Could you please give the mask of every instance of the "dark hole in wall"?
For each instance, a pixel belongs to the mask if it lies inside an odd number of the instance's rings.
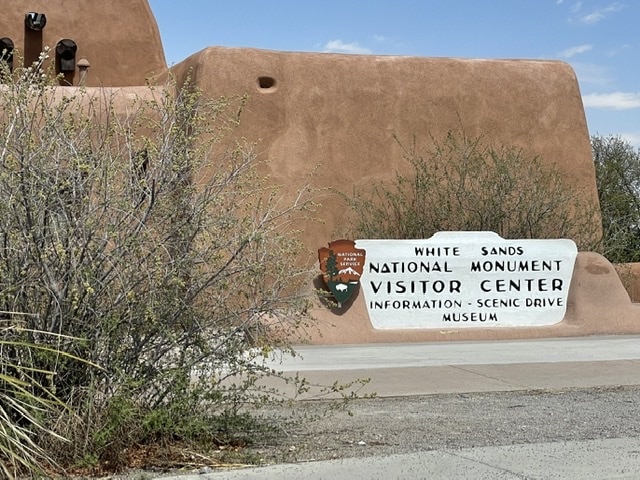
[[[272,77],[268,76],[262,76],[258,77],[258,84],[260,89],[270,89],[274,88],[276,84],[276,80]]]

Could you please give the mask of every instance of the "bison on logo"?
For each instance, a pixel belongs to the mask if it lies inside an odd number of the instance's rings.
[[[318,254],[320,269],[323,274],[323,279],[337,302],[339,307],[350,298],[355,291],[359,283],[363,271],[365,260],[365,250],[355,248],[355,242],[350,240],[335,240],[327,246],[318,250]]]

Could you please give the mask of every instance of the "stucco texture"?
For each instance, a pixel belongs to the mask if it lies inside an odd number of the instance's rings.
[[[334,188],[347,194],[367,188],[373,182],[390,180],[399,172],[410,168],[393,136],[408,145],[415,137],[419,147],[430,144],[432,137],[443,140],[447,133],[464,131],[471,138],[482,136],[484,143],[522,147],[527,154],[540,156],[542,160],[557,167],[567,181],[585,193],[586,201],[597,205],[597,195],[589,136],[579,89],[574,72],[566,63],[554,61],[498,60],[369,56],[285,52],[212,47],[193,55],[172,70],[180,81],[188,76],[209,95],[249,94],[237,135],[260,142],[258,150],[269,160],[271,179],[291,191],[305,183],[311,173],[318,167],[312,179],[314,186]],[[302,238],[312,251],[341,236],[347,226],[343,200],[338,196],[324,196],[319,214],[323,224],[308,222]]]
[[[209,95],[249,94],[237,135],[258,141],[263,156],[269,159],[269,176],[290,194],[307,181],[311,172],[319,166],[311,182],[318,187],[330,187],[349,194],[354,188],[365,189],[374,182],[394,179],[396,172],[408,168],[394,137],[410,142],[414,136],[420,144],[427,145],[431,138],[444,138],[447,133],[463,130],[470,137],[482,136],[487,144],[519,146],[559,169],[566,181],[585,193],[587,202],[598,203],[589,136],[579,89],[573,70],[566,63],[554,61],[503,60],[362,56],[284,52],[212,47],[191,56],[172,70],[178,81],[189,77]],[[372,329],[361,293],[341,309],[315,308],[316,328],[310,328],[308,341],[315,343],[351,343],[529,338],[602,334],[640,333],[640,310],[631,301],[613,266],[602,256],[584,251],[577,259],[564,321],[550,327],[383,330]],[[317,216],[323,221],[303,224],[303,240],[312,253],[339,237],[346,227],[343,201],[337,196],[325,196]]]

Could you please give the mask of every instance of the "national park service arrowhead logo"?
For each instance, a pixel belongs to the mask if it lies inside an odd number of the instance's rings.
[[[319,265],[325,282],[337,302],[339,307],[348,300],[356,290],[363,272],[365,260],[365,250],[355,248],[355,241],[347,240],[342,239],[331,242],[328,247],[324,247],[318,250]]]

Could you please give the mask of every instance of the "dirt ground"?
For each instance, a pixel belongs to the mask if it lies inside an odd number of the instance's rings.
[[[277,437],[257,439],[255,445],[239,449],[224,449],[210,458],[194,458],[180,468],[163,467],[129,472],[125,475],[110,477],[114,479],[145,480],[170,475],[204,473],[223,468],[236,468],[250,464],[265,465],[284,462],[304,462],[328,459],[385,455],[448,448],[460,448],[608,438],[638,437],[640,443],[640,386],[628,387],[542,391],[455,394],[364,399],[352,401],[346,410],[328,412],[326,402],[308,402],[296,404],[293,411],[270,411],[269,415],[309,415],[315,419],[283,430]]]

